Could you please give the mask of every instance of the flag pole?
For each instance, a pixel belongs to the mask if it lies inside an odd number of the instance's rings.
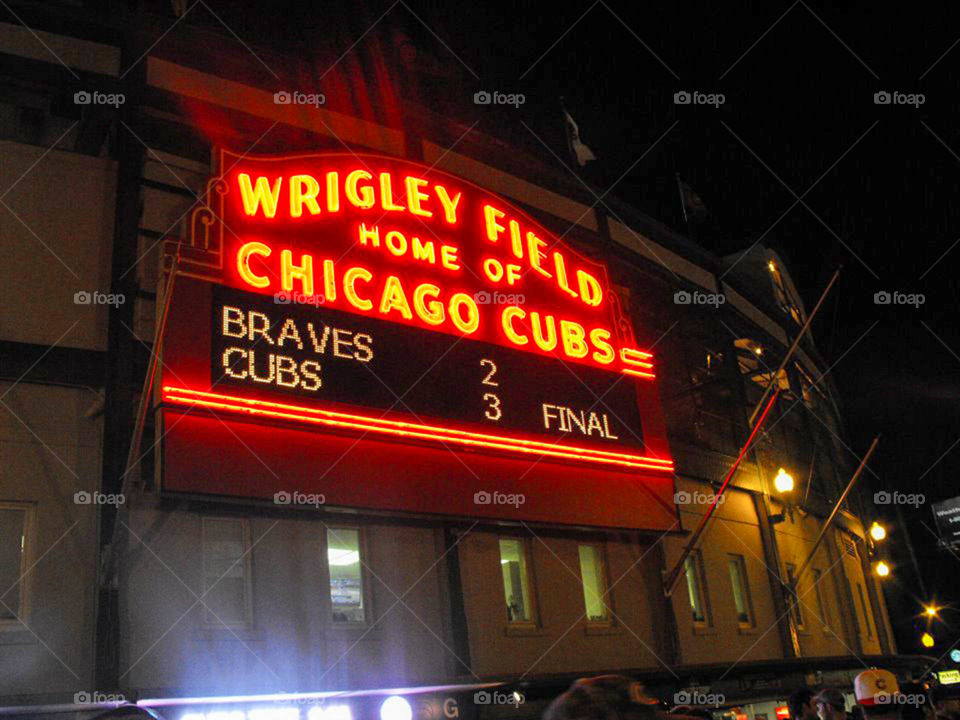
[[[715,496],[713,502],[701,519],[696,529],[692,534],[688,543],[684,548],[679,559],[671,571],[666,575],[663,586],[664,594],[668,597],[672,595],[686,560],[691,554],[704,531],[719,503],[723,493],[743,459],[752,445],[764,421],[780,393],[780,388],[778,387],[766,405],[759,421],[753,429],[735,461],[730,468]]]
[[[780,374],[799,345],[800,340],[810,328],[813,318],[822,305],[827,295],[839,276],[840,267],[835,272],[806,322],[792,344],[776,372],[772,376],[749,418],[749,425],[752,429],[747,441],[740,453],[728,472],[721,486],[715,495],[713,503],[704,515],[683,551],[677,563],[664,580],[664,594],[669,597],[674,591],[685,561],[693,551],[715,510],[724,491],[737,468],[751,446],[781,390],[778,380]],[[774,393],[767,402],[771,389]]]
[[[797,587],[800,579],[813,561],[815,555],[823,541],[836,516],[839,512],[842,504],[855,485],[877,447],[880,439],[878,434],[873,440],[867,452],[842,494],[836,502],[829,516],[823,525],[807,557],[794,577],[792,595],[795,596]]]
[[[576,171],[579,166],[574,148],[572,142],[571,134],[569,126],[569,114],[565,106],[564,97],[560,95],[559,100],[565,143],[568,153],[568,159],[571,163],[571,167]]]
[[[693,237],[692,229],[687,209],[687,204],[684,195],[681,178],[679,172],[675,172],[675,177],[677,182],[678,192],[680,197],[684,220],[688,231],[688,236],[692,241]]]

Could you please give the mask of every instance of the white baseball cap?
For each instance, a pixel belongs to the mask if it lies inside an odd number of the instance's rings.
[[[899,686],[895,675],[887,670],[873,669],[862,672],[856,676],[854,683],[855,696],[859,705],[870,706],[892,704],[896,695],[900,692]]]

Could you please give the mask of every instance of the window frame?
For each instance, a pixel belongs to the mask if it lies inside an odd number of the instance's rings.
[[[21,628],[23,620],[29,618],[31,607],[31,594],[29,590],[29,580],[28,573],[32,563],[35,540],[35,522],[36,504],[29,502],[0,500],[0,510],[11,510],[20,511],[24,513],[21,535],[23,547],[20,556],[20,565],[17,575],[18,588],[17,593],[17,603],[15,617],[11,618],[0,617],[0,630]]]
[[[699,590],[699,601],[702,607],[703,620],[695,619],[695,608],[691,606],[691,621],[695,630],[702,630],[714,627],[712,609],[706,579],[706,574],[701,550],[697,549],[691,552],[685,561],[684,574],[688,590],[687,596],[689,601],[690,594],[689,581],[690,577],[685,563],[692,563],[696,582]]]
[[[533,565],[533,556],[531,544],[529,538],[515,535],[503,534],[497,534],[497,549],[498,569],[502,588],[501,599],[503,611],[508,609],[506,594],[507,590],[504,581],[502,565],[502,554],[501,541],[506,540],[517,542],[523,552],[524,564],[530,607],[530,619],[517,620],[504,619],[504,626],[509,629],[540,629],[539,607],[536,580]]]
[[[219,619],[203,602],[202,624],[205,629],[228,629],[233,630],[240,629],[245,630],[252,629],[254,625],[253,607],[252,556],[251,531],[249,518],[203,515],[201,519],[201,568],[204,598],[209,590],[207,584],[208,580],[207,569],[207,527],[210,522],[232,522],[240,525],[243,548],[243,554],[241,558],[241,564],[243,568],[244,618],[243,622],[229,622]]]
[[[787,574],[788,602],[794,609],[794,618],[798,631],[806,631],[807,627],[803,611],[799,584],[795,581],[797,569],[795,564],[791,563],[785,563],[785,566]],[[795,602],[788,596],[792,592],[795,596]]]
[[[818,609],[820,612],[820,619],[822,626],[822,630],[825,635],[832,634],[831,624],[832,623],[821,583],[825,580],[825,577],[820,569],[814,568],[811,570]]]
[[[756,628],[756,618],[752,600],[749,578],[745,558],[742,554],[727,553],[728,570],[734,595],[734,607],[737,612],[737,620],[740,630],[747,630]],[[741,620],[736,605],[736,588],[732,570],[735,565],[737,569],[737,574],[741,582],[739,589],[746,607],[747,620]]]
[[[581,592],[584,602],[585,617],[588,627],[613,627],[615,612],[610,587],[606,549],[605,543],[599,542],[577,542],[578,567],[581,581]],[[593,620],[589,617],[583,573],[583,567],[580,552],[581,547],[593,548],[596,552],[596,557],[600,567],[599,575],[602,586],[602,593],[599,598],[604,608],[606,617],[598,620]]]
[[[369,572],[367,568],[368,552],[364,527],[360,525],[338,524],[325,524],[323,551],[322,556],[326,575],[327,624],[332,628],[346,630],[371,627],[372,615]],[[359,621],[338,622],[333,619],[333,603],[331,593],[331,577],[329,559],[329,537],[331,532],[337,535],[338,531],[353,531],[357,533],[357,544],[359,557],[361,592],[361,598],[363,619]]]
[[[857,592],[857,598],[859,602],[860,609],[863,616],[864,627],[861,631],[865,630],[865,637],[869,640],[873,640],[875,636],[873,630],[868,602],[864,588],[863,583],[854,580]]]

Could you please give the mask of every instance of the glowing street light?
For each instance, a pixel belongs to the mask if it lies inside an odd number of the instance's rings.
[[[877,522],[875,520],[870,527],[869,532],[874,541],[878,542],[883,540],[886,536],[886,531],[884,527]]]
[[[924,606],[924,614],[931,618],[938,616],[938,608],[932,605]]]
[[[890,569],[888,565],[883,561],[878,561],[875,566],[875,571],[878,576],[882,577],[886,577],[890,574]]]
[[[791,475],[788,473],[781,467],[774,479],[774,485],[777,491],[781,493],[786,493],[791,492],[794,488],[794,481]]]
[[[380,716],[381,720],[412,720],[413,715],[413,711],[409,701],[398,695],[394,695],[387,698],[380,707]]]
[[[935,641],[933,636],[928,632],[924,632],[921,636],[920,641],[922,646],[926,648],[931,648],[935,645]]]

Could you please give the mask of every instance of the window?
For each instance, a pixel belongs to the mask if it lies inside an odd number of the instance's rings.
[[[700,551],[695,551],[686,558],[684,565],[693,623],[696,625],[705,626],[709,625],[709,614],[707,604],[702,558]]]
[[[792,614],[796,625],[799,629],[803,629],[805,625],[800,596],[799,589],[796,584],[796,567],[792,564],[786,564],[788,584],[788,601],[792,610]]]
[[[865,596],[863,587],[860,583],[856,583],[857,595],[864,623],[864,627],[867,638],[873,638],[873,631],[868,607]]]
[[[247,549],[249,545],[248,525],[245,520],[204,518],[202,522],[203,552],[205,623],[212,625],[248,626],[252,616],[249,581],[250,575]]]
[[[822,572],[815,568],[812,572],[819,620],[825,633],[829,632],[830,621],[821,584],[822,578]]]
[[[743,555],[730,554],[728,558],[728,564],[736,612],[739,625],[743,628],[748,628],[754,625],[749,589],[749,585]]]
[[[29,508],[24,505],[12,504],[0,504],[0,594],[0,601],[0,620],[16,619],[22,615],[25,602],[25,586],[21,579],[26,569],[27,538]]]
[[[579,548],[579,558],[587,622],[600,623],[608,623],[610,619],[610,611],[608,606],[606,574],[601,548],[595,545],[581,544]]]
[[[361,624],[366,622],[366,606],[364,602],[360,534],[359,528],[327,528],[327,560],[329,569],[332,622],[336,624]]]
[[[774,294],[777,301],[783,310],[789,314],[797,324],[802,325],[803,323],[799,309],[788,299],[788,295],[784,285],[782,275],[779,268],[773,260],[768,260],[768,267],[774,287]]]
[[[501,567],[502,573],[507,616],[507,621],[511,623],[534,623],[528,566],[527,549],[526,544],[522,539],[501,538],[499,542]]]
[[[814,380],[810,373],[798,362],[793,364],[797,372],[800,380],[802,397],[807,407],[814,407],[826,401],[826,397],[823,390],[818,382]]]
[[[751,338],[738,338],[733,342],[737,352],[738,363],[741,374],[760,386],[765,387],[770,381],[778,361],[774,358],[767,358],[764,353],[763,344]],[[781,389],[789,391],[791,388],[788,374],[784,368],[777,376],[777,383]]]

